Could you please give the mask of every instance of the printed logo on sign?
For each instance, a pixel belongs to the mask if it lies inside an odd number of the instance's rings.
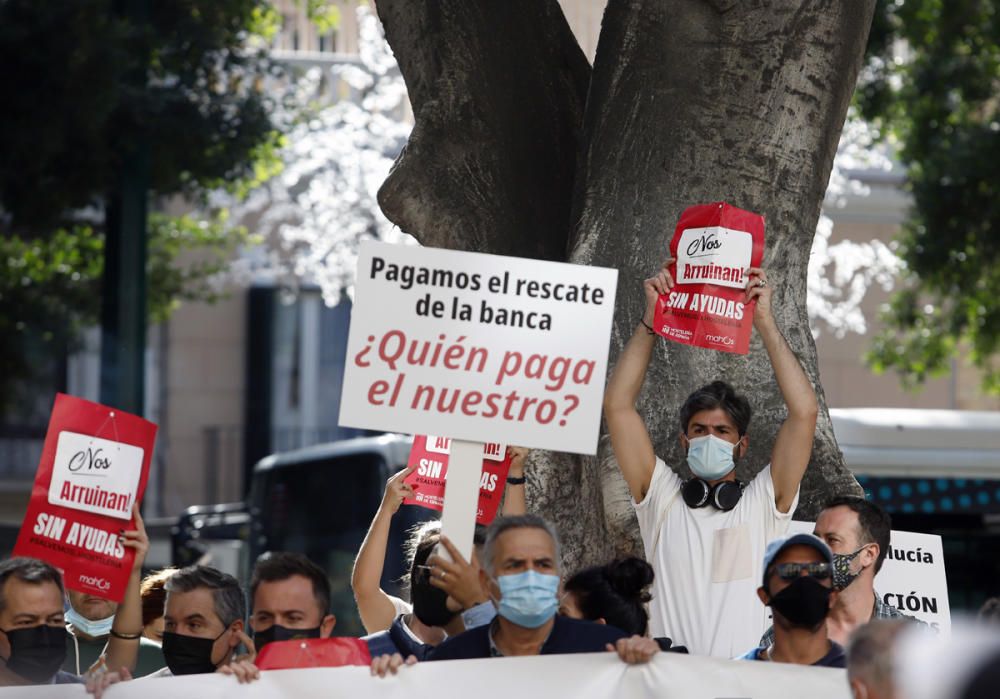
[[[746,284],[746,273],[750,266],[753,243],[752,233],[717,226],[689,229],[683,230],[677,249],[677,284],[707,283],[734,288],[744,288]]]
[[[107,579],[92,576],[80,575],[78,580],[81,584],[98,590],[102,592],[106,592],[111,588],[111,584]]]
[[[48,493],[48,503],[126,520],[131,518],[131,509],[136,496],[143,462],[143,450],[135,446],[71,432],[64,431],[59,434],[51,481]]]
[[[735,344],[735,342],[733,338],[729,336],[715,335],[710,335],[706,334],[704,337],[705,341],[715,344],[719,344],[727,346],[731,346]]]

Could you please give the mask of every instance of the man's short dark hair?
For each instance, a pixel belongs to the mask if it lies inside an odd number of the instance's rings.
[[[326,616],[330,611],[331,590],[329,580],[325,571],[302,554],[293,552],[266,552],[258,558],[251,577],[250,590],[251,606],[254,601],[257,589],[262,582],[276,582],[286,580],[297,574],[310,581],[315,599],[319,607],[321,616]]]
[[[877,543],[879,547],[879,553],[874,570],[877,575],[889,551],[891,531],[891,517],[882,507],[864,498],[855,496],[837,496],[826,503],[823,509],[830,509],[836,507],[845,507],[856,513],[858,518],[858,537],[861,544]]]
[[[746,434],[751,420],[752,410],[748,401],[744,396],[738,394],[730,384],[722,381],[716,381],[698,389],[687,398],[681,408],[680,415],[681,433],[687,434],[690,421],[696,413],[707,410],[722,409],[733,421],[740,437]]]
[[[237,579],[212,567],[197,565],[192,565],[178,571],[166,581],[164,588],[168,594],[175,592],[186,593],[202,588],[210,590],[213,594],[215,614],[227,629],[235,620],[246,620],[246,604],[243,592]]]
[[[978,613],[977,618],[979,621],[995,623],[1000,622],[1000,597],[991,597],[984,602]]]
[[[491,575],[496,574],[493,560],[496,540],[504,533],[513,529],[525,528],[542,530],[547,533],[552,540],[554,545],[555,559],[554,563],[558,571],[562,570],[561,556],[561,546],[557,531],[553,525],[541,516],[533,514],[497,517],[487,530],[486,540],[483,546],[483,559],[481,563],[484,569]]]
[[[7,580],[13,577],[23,582],[36,585],[47,582],[55,583],[62,595],[64,591],[62,577],[58,570],[48,563],[37,559],[25,557],[17,557],[0,562],[0,613],[6,608],[6,601],[3,594]]]

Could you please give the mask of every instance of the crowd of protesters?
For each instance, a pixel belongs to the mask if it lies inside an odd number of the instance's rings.
[[[371,658],[371,674],[384,676],[416,663],[444,660],[596,652],[615,653],[624,664],[644,664],[663,651],[751,661],[847,668],[847,681],[856,699],[921,699],[940,677],[900,683],[902,665],[911,680],[944,658],[955,658],[949,677],[960,689],[949,696],[976,698],[1000,686],[1000,600],[990,600],[982,609],[979,626],[946,640],[884,602],[873,585],[890,547],[889,514],[861,497],[838,497],[825,504],[811,534],[787,534],[814,439],[818,405],[811,384],[774,322],[766,273],[752,268],[746,300],[755,300],[754,323],[770,359],[787,411],[767,466],[749,482],[737,481],[735,464],[747,451],[751,404],[721,380],[696,390],[680,408],[679,436],[692,476],[684,480],[655,455],[652,438],[636,407],[655,342],[651,326],[656,298],[674,286],[666,265],[645,284],[647,311],[624,349],[608,384],[604,406],[612,447],[631,495],[646,556],[619,559],[575,571],[564,571],[558,532],[541,514],[527,512],[524,490],[525,450],[512,449],[510,476],[501,515],[487,528],[477,528],[471,555],[464,556],[433,521],[415,528],[408,541],[407,601],[380,587],[392,518],[412,489],[404,481],[409,468],[392,477],[356,559],[351,584],[366,636],[353,642]],[[247,590],[232,576],[203,564],[140,576],[149,543],[137,506],[133,512],[136,529],[121,532],[120,541],[137,555],[122,603],[65,590],[60,572],[43,561],[16,557],[0,564],[0,686],[80,682],[98,697],[111,684],[217,671],[245,684],[260,678],[259,655],[270,644],[336,635],[328,573],[299,553],[271,552],[257,560]]]

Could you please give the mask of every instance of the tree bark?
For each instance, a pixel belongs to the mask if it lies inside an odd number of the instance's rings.
[[[575,166],[591,69],[555,0],[379,0],[377,10],[406,82],[416,122],[407,144],[377,196],[385,216],[425,245],[558,260],[566,260]]]
[[[605,15],[587,103],[583,132],[563,131],[579,138],[581,159],[573,177],[572,229],[540,229],[537,222],[558,226],[563,199],[538,202],[531,162],[502,152],[509,144],[509,112],[431,108],[426,85],[466,85],[474,102],[495,103],[483,90],[513,99],[514,84],[477,62],[485,56],[463,46],[456,52],[416,44],[386,29],[405,76],[415,74],[415,133],[379,199],[390,218],[425,243],[532,257],[556,257],[554,239],[570,230],[568,260],[621,270],[611,352],[611,365],[638,321],[642,307],[641,281],[660,266],[681,210],[693,204],[724,200],[767,217],[766,265],[774,288],[775,318],[817,390],[821,411],[811,463],[803,483],[797,518],[813,518],[824,500],[836,493],[861,493],[836,446],[819,378],[805,304],[808,255],[843,122],[863,56],[875,0],[833,4],[824,0],[610,0]],[[678,408],[690,391],[718,377],[729,381],[748,396],[756,412],[750,428],[750,452],[738,467],[739,478],[749,479],[768,462],[776,431],[786,414],[767,356],[756,335],[747,357],[697,349],[662,341],[656,349],[639,406],[659,454],[683,475],[688,475],[678,440]],[[529,507],[555,520],[564,538],[566,568],[601,562],[616,554],[643,553],[627,491],[604,432],[597,458],[538,452],[530,457]],[[502,52],[509,41],[521,53],[520,39],[505,35],[494,25],[462,26],[466,42]],[[557,76],[556,84],[577,86],[578,71],[567,81],[561,50],[548,50],[531,70]],[[548,7],[545,24],[520,21],[517,32],[549,32],[564,46],[563,22],[554,20]],[[464,150],[461,168],[433,155],[448,151],[457,140],[477,146]],[[491,2],[463,0],[468,21],[496,12]],[[485,181],[505,193],[494,201],[482,196]],[[458,172],[489,173],[464,184]],[[536,87],[553,83],[533,75],[526,84]],[[528,241],[541,230],[547,242]],[[573,110],[558,123],[573,124]],[[558,142],[561,156],[571,137]]]

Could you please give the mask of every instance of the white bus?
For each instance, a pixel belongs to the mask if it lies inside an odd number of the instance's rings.
[[[890,511],[895,529],[942,535],[952,609],[976,610],[987,597],[1000,595],[1000,412],[976,411],[860,408],[830,410],[836,437],[846,463],[871,499]]]

